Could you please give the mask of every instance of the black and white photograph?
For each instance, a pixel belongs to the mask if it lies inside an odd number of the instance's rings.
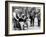
[[[45,8],[44,10],[45,6],[44,5],[46,4],[42,3],[32,2],[21,2],[17,1],[19,2],[15,1],[16,2],[12,1],[14,2],[6,1],[5,6],[5,17],[6,15],[5,19],[6,17],[5,25],[6,31],[6,35],[25,35],[30,34],[28,35],[39,34],[44,34],[45,30],[45,14],[44,16],[45,12]]]
[[[14,30],[28,30],[35,29],[39,29],[40,27],[40,20],[41,22],[40,18],[41,20],[40,15],[40,8],[38,7],[12,7],[12,19],[13,23],[14,27],[13,25]]]

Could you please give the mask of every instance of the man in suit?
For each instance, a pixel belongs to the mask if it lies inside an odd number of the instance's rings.
[[[15,9],[13,13],[13,17],[14,29],[17,30],[21,30],[21,26],[19,22],[19,15],[20,9]]]

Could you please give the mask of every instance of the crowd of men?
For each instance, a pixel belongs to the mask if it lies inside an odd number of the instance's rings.
[[[24,11],[26,12],[24,13],[22,9],[14,9],[13,16],[14,29],[17,30],[23,30],[27,29],[32,26],[34,26],[34,20],[35,16],[37,16],[35,12],[35,8],[33,8],[28,11],[28,9],[27,7]],[[32,12],[32,10],[33,10],[33,11]],[[39,21],[39,20],[38,19],[38,21]]]

